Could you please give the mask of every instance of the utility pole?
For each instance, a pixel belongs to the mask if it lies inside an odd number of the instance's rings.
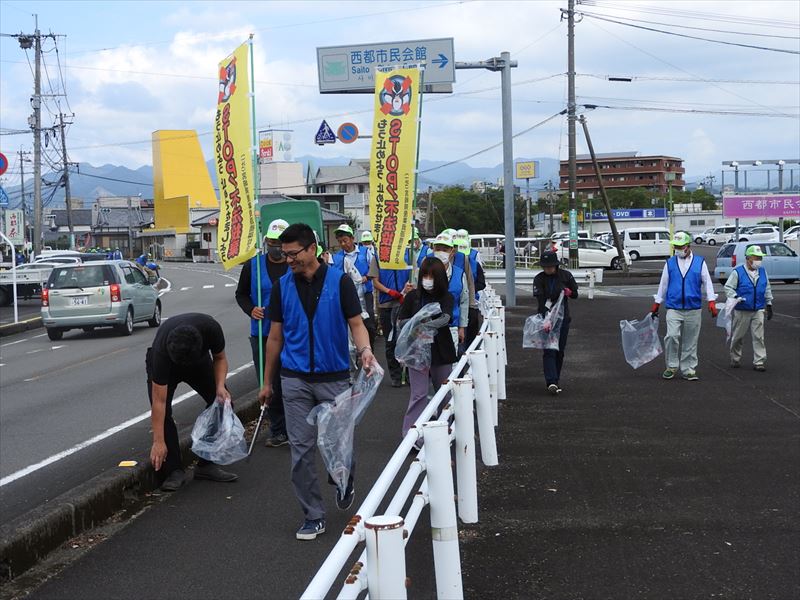
[[[67,221],[69,232],[69,250],[75,250],[75,237],[72,216],[72,210],[70,188],[69,173],[68,169],[69,165],[66,148],[65,129],[64,115],[60,112],[59,116],[62,147],[63,171],[63,178],[65,190],[65,197]]]
[[[41,185],[41,36],[38,27],[38,16],[36,16],[36,22],[34,38],[35,50],[34,95],[31,100],[33,108],[34,152],[33,164],[34,180],[34,231],[33,250],[34,256],[38,256],[42,249],[42,208]]]
[[[567,18],[568,24],[568,162],[568,174],[569,196],[568,200],[570,236],[569,251],[569,262],[570,268],[578,268],[578,261],[576,207],[576,109],[575,82],[575,57],[574,38],[575,16],[575,0],[568,0]]]

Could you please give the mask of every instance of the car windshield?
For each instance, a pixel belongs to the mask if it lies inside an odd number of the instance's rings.
[[[52,271],[47,287],[51,289],[82,288],[106,286],[112,283],[111,270],[107,265],[83,265],[79,266],[57,267]]]

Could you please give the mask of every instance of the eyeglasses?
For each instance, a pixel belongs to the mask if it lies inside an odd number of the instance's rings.
[[[297,256],[301,253],[305,251],[310,247],[311,243],[304,247],[299,250],[293,251],[281,251],[281,256],[287,259],[296,260]]]

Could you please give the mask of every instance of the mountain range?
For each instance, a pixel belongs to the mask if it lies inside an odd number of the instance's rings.
[[[135,196],[140,194],[144,198],[153,198],[153,168],[148,165],[133,169],[120,165],[107,164],[100,166],[94,166],[88,163],[79,163],[76,172],[70,172],[71,197],[83,199],[87,208],[98,196]],[[503,164],[498,164],[492,167],[474,167],[462,162],[456,162],[420,160],[419,182],[420,188],[460,185],[467,187],[477,181],[496,183],[503,177]],[[558,181],[559,160],[552,158],[540,157],[536,158],[518,157],[515,161],[539,161],[539,177],[530,181],[531,191],[539,190],[550,180],[556,185]],[[315,170],[319,166],[347,165],[350,159],[343,157],[321,157],[306,155],[297,158],[306,173],[309,162]],[[45,207],[64,207],[64,186],[53,191],[53,186],[44,185],[42,193]],[[7,189],[13,208],[19,203],[20,193],[18,189]],[[25,187],[27,200],[30,205],[32,195],[32,181],[28,178]],[[60,174],[51,172],[45,175],[44,181],[58,182]],[[217,182],[213,162],[209,160],[207,164],[213,182]],[[686,177],[687,184],[697,183],[703,177]],[[515,184],[525,191],[526,180],[516,180]],[[722,181],[718,175],[717,181]]]

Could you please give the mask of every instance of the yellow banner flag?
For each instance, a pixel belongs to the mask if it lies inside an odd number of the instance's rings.
[[[378,249],[378,259],[383,269],[406,269],[405,251],[412,234],[412,229],[419,105],[419,70],[414,67],[384,72],[376,72],[375,107],[370,164],[370,206],[371,226]]]
[[[219,64],[219,88],[218,103],[215,120],[215,155],[220,197],[220,214],[217,239],[218,252],[224,267],[228,269],[253,257],[257,250],[257,235],[254,205],[254,190],[250,102],[250,68],[249,43],[244,43]]]

